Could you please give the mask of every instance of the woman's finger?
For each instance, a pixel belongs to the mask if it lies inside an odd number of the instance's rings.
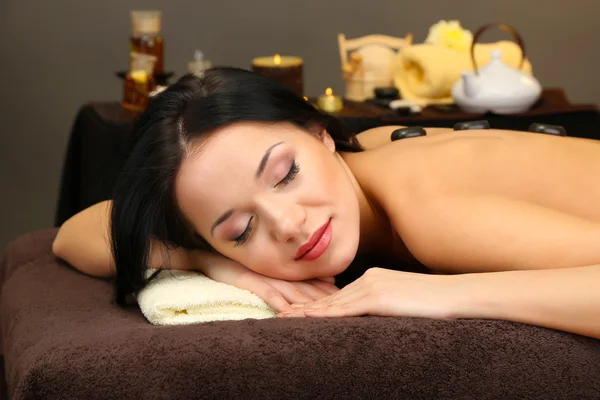
[[[279,317],[346,317],[353,316],[368,315],[371,308],[367,294],[359,291],[354,291],[351,295],[332,301],[330,296],[326,301],[309,304],[297,305],[292,304],[289,309],[277,315]]]
[[[309,282],[290,282],[295,286],[301,291],[305,293],[312,298],[310,301],[315,301],[326,297],[330,294],[321,288]],[[324,281],[323,283],[327,284]]]
[[[266,278],[265,281],[274,288],[281,293],[282,296],[290,303],[301,303],[310,302],[314,301],[312,297],[297,287],[291,282],[270,278]]]
[[[281,317],[335,317],[350,316],[367,315],[371,307],[368,303],[368,298],[364,297],[357,297],[349,299],[332,299],[329,297],[322,301],[310,303],[294,303],[276,316]],[[357,296],[360,293],[356,292]]]
[[[277,312],[281,312],[289,309],[290,303],[280,292],[280,291],[269,284],[258,278],[256,280],[248,279],[249,284],[244,288],[255,294],[263,300],[268,305]]]
[[[304,308],[304,315],[307,317],[316,317],[314,318],[323,317],[344,317],[359,316],[368,314],[369,307],[364,298],[359,298],[349,302],[341,302],[336,304],[332,304],[325,307],[317,308]]]
[[[364,294],[363,286],[358,284],[356,285],[349,285],[331,295],[316,301],[308,303],[298,304],[292,303],[290,307],[315,308],[321,308],[328,307],[334,305],[346,303],[354,301],[355,299],[363,296]]]

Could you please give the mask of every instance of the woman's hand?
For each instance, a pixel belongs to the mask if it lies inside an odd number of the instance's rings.
[[[254,272],[237,262],[217,254],[200,251],[192,251],[190,263],[197,269],[213,280],[247,290],[257,295],[277,312],[291,311],[290,304],[309,302],[322,299],[341,290],[334,285],[334,277],[314,279],[305,281],[286,281],[268,277]]]
[[[278,317],[343,317],[367,315],[421,317],[440,319],[451,319],[455,315],[456,307],[458,303],[460,291],[457,276],[445,275],[433,275],[403,272],[378,268],[371,268],[361,277],[334,294],[319,300],[301,304],[292,304],[292,310],[286,313],[279,313]]]

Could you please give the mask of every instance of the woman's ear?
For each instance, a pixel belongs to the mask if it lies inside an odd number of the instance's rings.
[[[334,139],[331,136],[323,126],[319,124],[314,124],[309,127],[309,131],[313,134],[333,153],[336,151]]]
[[[335,153],[336,149],[334,140],[333,139],[326,129],[322,129],[321,133],[320,134],[320,138],[327,148],[333,153]]]

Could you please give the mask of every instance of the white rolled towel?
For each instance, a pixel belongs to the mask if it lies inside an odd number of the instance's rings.
[[[149,322],[156,325],[180,325],[214,321],[273,318],[276,312],[256,295],[246,290],[215,281],[196,271],[170,270],[163,270],[143,289],[136,296],[140,309]],[[148,275],[156,271],[149,269]]]

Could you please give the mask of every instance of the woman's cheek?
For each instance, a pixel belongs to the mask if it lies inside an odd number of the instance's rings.
[[[241,263],[254,271],[263,270],[272,270],[273,266],[277,264],[276,262],[277,258],[273,252],[269,250],[266,246],[261,246],[255,245],[252,250],[244,254],[244,261],[246,261]]]

